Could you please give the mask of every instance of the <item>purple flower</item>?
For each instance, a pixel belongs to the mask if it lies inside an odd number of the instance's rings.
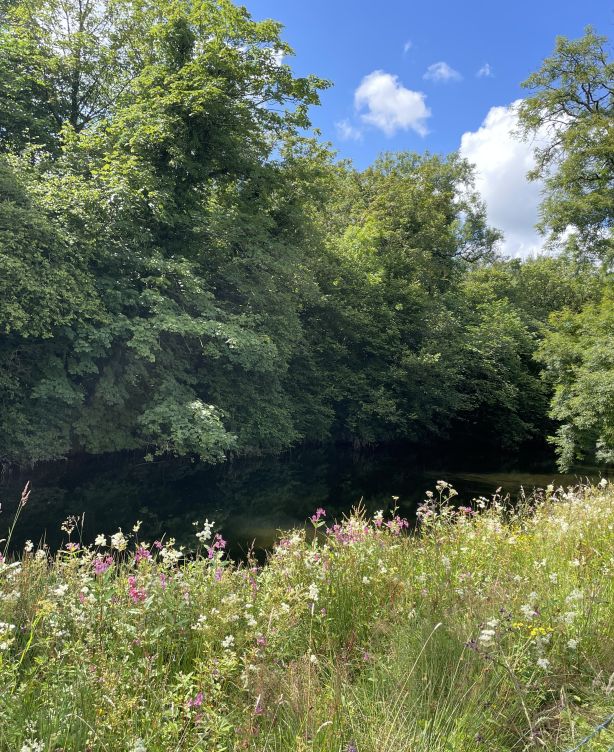
[[[102,574],[108,570],[113,563],[113,559],[111,555],[107,555],[103,558],[96,558],[93,563],[93,568],[96,575]]]
[[[137,584],[136,577],[131,576],[128,578],[129,588],[129,595],[134,603],[143,602],[146,598],[146,592],[142,589],[138,589]]]
[[[135,554],[134,560],[137,565],[144,560],[151,560],[152,556],[149,550],[140,544],[136,549]]]
[[[315,514],[312,515],[310,519],[314,523],[318,522],[321,518],[326,516],[326,512],[323,508],[319,507],[316,511]]]
[[[202,705],[203,701],[203,693],[199,692],[196,696],[188,701],[188,707],[191,708],[199,707]]]

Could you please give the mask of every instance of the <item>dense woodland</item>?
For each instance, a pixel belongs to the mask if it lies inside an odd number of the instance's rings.
[[[133,450],[149,456],[170,452],[216,462],[232,453],[277,452],[301,442],[340,441],[363,445],[403,439],[431,446],[449,437],[511,449],[549,435],[564,468],[579,460],[614,461],[614,287],[612,282],[614,195],[614,63],[608,58],[608,41],[589,29],[581,40],[558,39],[553,53],[529,79],[520,114],[524,137],[547,130],[551,144],[538,153],[535,176],[546,179],[540,224],[549,242],[550,254],[523,261],[498,256],[499,231],[487,226],[485,208],[473,185],[473,167],[455,154],[385,154],[364,172],[341,160],[310,130],[309,111],[328,82],[313,76],[299,79],[284,61],[291,52],[276,21],[254,22],[247,11],[225,0],[3,0],[0,11],[0,462],[22,464],[60,458],[79,452],[98,453]]]

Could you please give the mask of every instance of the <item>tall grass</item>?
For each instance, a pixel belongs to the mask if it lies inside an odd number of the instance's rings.
[[[183,750],[277,752],[497,752],[536,749],[563,752],[614,709],[614,491],[604,483],[564,490],[550,487],[512,508],[498,496],[476,499],[471,507],[454,508],[454,489],[440,481],[420,509],[418,529],[410,534],[403,519],[378,514],[368,520],[361,510],[334,524],[321,509],[312,517],[317,536],[299,530],[283,535],[264,567],[252,560],[239,566],[225,560],[223,540],[208,522],[195,528],[196,553],[189,557],[171,541],[140,541],[137,523],[131,534],[100,535],[93,546],[81,548],[77,520],[64,523],[68,543],[55,555],[27,544],[19,560],[0,562],[0,750],[23,752],[93,751],[168,752]],[[584,750],[607,750],[614,742],[614,733],[605,729]]]

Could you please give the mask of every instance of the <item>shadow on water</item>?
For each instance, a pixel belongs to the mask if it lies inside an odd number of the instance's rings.
[[[195,544],[193,521],[215,520],[216,526],[230,542],[230,554],[241,558],[253,542],[258,552],[271,547],[279,530],[302,525],[318,506],[326,507],[330,517],[340,517],[361,501],[368,511],[393,508],[395,495],[402,514],[411,518],[426,489],[432,489],[439,478],[450,481],[459,492],[461,502],[479,495],[490,495],[498,486],[514,497],[522,486],[528,491],[551,483],[569,485],[582,476],[599,479],[599,471],[593,467],[565,477],[557,474],[550,460],[537,467],[523,463],[522,470],[467,460],[461,462],[425,460],[406,448],[395,446],[357,453],[346,447],[326,447],[298,449],[278,457],[247,458],[216,466],[180,461],[141,462],[127,457],[83,458],[60,465],[41,466],[31,473],[10,476],[0,483],[0,539],[5,538],[25,480],[32,479],[32,492],[13,537],[14,549],[19,551],[26,540],[45,541],[55,550],[65,538],[59,527],[67,516],[85,514],[83,542],[90,543],[100,532],[130,531],[137,520],[142,520],[140,538],[148,541],[171,536],[190,547]]]

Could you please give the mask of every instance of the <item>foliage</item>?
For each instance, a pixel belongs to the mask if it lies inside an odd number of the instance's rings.
[[[545,60],[540,70],[530,76],[523,85],[534,92],[522,102],[519,112],[525,134],[543,133],[547,145],[536,150],[537,163],[533,175],[545,177],[546,196],[542,206],[542,227],[552,232],[554,238],[560,239],[572,230],[569,246],[577,251],[599,258],[607,265],[612,264],[612,218],[614,214],[614,84],[614,64],[606,50],[607,39],[597,35],[589,26],[584,37],[576,41],[558,37],[553,55]]]
[[[565,260],[505,261],[497,257],[498,232],[487,226],[485,208],[474,187],[473,168],[457,155],[385,154],[364,172],[340,161],[309,132],[309,110],[328,83],[314,76],[297,77],[283,59],[292,53],[274,20],[257,22],[228,0],[15,0],[1,6],[0,47],[0,463],[32,463],[76,454],[122,451],[192,455],[214,463],[232,454],[279,452],[300,442],[340,441],[367,444],[402,439],[431,445],[458,434],[508,450],[552,430],[547,408],[556,379],[542,380],[535,359],[550,313],[596,302],[605,283],[585,257],[589,253],[608,261],[611,197],[609,64],[600,39],[590,32],[581,42],[559,41],[555,55],[529,81],[536,91],[520,112],[527,132],[552,126],[556,137],[550,149],[539,153],[539,172],[548,172],[544,220],[555,235],[577,228]]]
[[[545,375],[553,381],[555,389],[552,404],[552,415],[560,424],[553,441],[556,447],[561,468],[568,468],[578,459],[593,455],[602,463],[613,463],[614,457],[614,289],[608,283],[600,300],[584,307],[579,313],[566,309],[552,316],[552,326],[541,346],[539,356],[546,369]]]
[[[189,553],[167,540],[149,543],[139,538],[139,522],[131,533],[99,534],[94,545],[82,545],[78,521],[71,517],[62,525],[68,540],[55,555],[28,542],[19,560],[0,559],[0,750],[125,750],[152,752],[173,749],[346,752],[511,750],[531,746],[564,752],[614,710],[608,678],[614,669],[611,560],[612,492],[604,479],[597,487],[547,488],[512,510],[498,494],[461,503],[448,483],[440,480],[419,510],[419,531],[405,534],[406,522],[393,511],[368,519],[358,510],[341,522],[329,521],[321,508],[312,517],[314,535],[298,529],[281,537],[265,566],[232,563],[224,557],[225,542],[208,520],[196,526],[195,550]],[[603,750],[612,740],[610,731],[603,731]]]

